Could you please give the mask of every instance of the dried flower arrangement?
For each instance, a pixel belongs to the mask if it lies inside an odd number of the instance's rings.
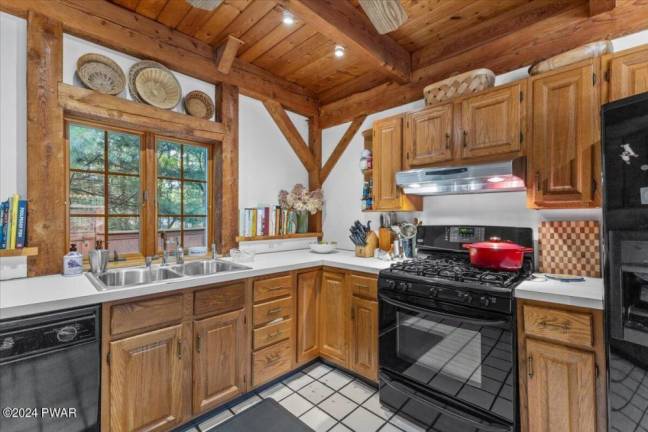
[[[291,192],[282,189],[279,194],[279,204],[282,209],[285,209],[299,211],[308,211],[310,214],[314,214],[322,210],[324,199],[322,191],[319,189],[309,192],[302,184],[296,184],[293,188]]]

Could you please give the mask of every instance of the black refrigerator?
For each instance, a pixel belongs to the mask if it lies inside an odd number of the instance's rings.
[[[605,246],[605,310],[608,365],[608,431],[623,432],[648,432],[648,92],[607,104],[602,109],[603,193],[604,238]]]

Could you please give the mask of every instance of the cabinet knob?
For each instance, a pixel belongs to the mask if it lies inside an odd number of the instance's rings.
[[[468,132],[465,130],[463,130],[463,147],[466,148],[467,146],[467,138]]]
[[[446,141],[445,146],[448,151],[450,148],[450,134],[448,133],[446,133],[445,136]]]
[[[531,379],[532,378],[534,374],[533,367],[533,358],[530,354],[528,357],[528,363],[527,367],[528,371],[528,375]]]
[[[536,189],[537,192],[541,192],[542,188],[541,187],[541,175],[539,169],[536,173],[535,177]]]

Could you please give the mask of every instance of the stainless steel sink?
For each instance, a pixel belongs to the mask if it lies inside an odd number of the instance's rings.
[[[204,261],[198,261],[188,262],[184,264],[173,266],[171,268],[172,270],[187,276],[197,276],[208,275],[225,272],[250,269],[249,267],[225,261],[217,260],[206,260]]]
[[[183,275],[166,267],[148,268],[143,268],[130,268],[109,270],[101,274],[97,275],[90,273],[87,274],[88,277],[98,290],[105,290],[113,288],[121,288],[147,284],[158,281],[179,278]]]
[[[185,277],[211,275],[218,273],[250,269],[250,267],[221,260],[201,260],[170,266],[157,266],[149,268],[144,267],[117,269],[113,269],[97,275],[90,273],[86,274],[97,290],[102,291],[117,288],[121,288],[137,286],[172,279]]]

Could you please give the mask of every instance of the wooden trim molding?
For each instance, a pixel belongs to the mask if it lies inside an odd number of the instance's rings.
[[[308,171],[316,170],[318,169],[313,155],[290,119],[280,102],[272,100],[267,100],[263,102],[267,110],[286,139],[302,163]]]
[[[93,0],[90,6],[87,0],[1,0],[0,10],[12,14],[25,17],[30,11],[37,12],[53,20],[60,22],[65,32],[100,44],[137,57],[151,59],[162,63],[174,70],[211,83],[227,83],[241,88],[246,95],[262,100],[271,99],[277,100],[292,111],[309,116],[314,114],[319,107],[315,94],[298,85],[273,75],[251,64],[235,59],[229,73],[225,74],[218,70],[212,47],[204,42],[171,29],[155,21],[120,7],[105,0]]]
[[[227,75],[230,71],[239,49],[243,43],[245,42],[231,35],[228,35],[226,39],[216,50],[216,59],[217,69],[222,73]]]
[[[361,116],[354,118],[343,136],[328,159],[321,171],[320,176],[320,183],[323,184],[334,167],[348,146],[351,140],[362,125],[367,116],[362,114]]]
[[[27,166],[27,194],[29,202],[29,215],[28,222],[29,245],[39,248],[39,255],[28,257],[28,276],[37,276],[58,273],[62,270],[62,255],[66,252],[65,236],[66,231],[65,196],[66,190],[65,151],[63,111],[59,106],[57,96],[58,84],[62,79],[62,41],[63,29],[60,23],[44,15],[30,11],[27,20],[27,158],[29,162]]]
[[[183,114],[146,105],[114,96],[102,94],[95,91],[74,86],[63,83],[58,83],[58,100],[61,107],[68,113],[96,120],[113,123],[118,126],[131,127],[138,126],[160,134],[178,138],[211,143],[224,140],[225,129],[222,123],[202,119]]]

